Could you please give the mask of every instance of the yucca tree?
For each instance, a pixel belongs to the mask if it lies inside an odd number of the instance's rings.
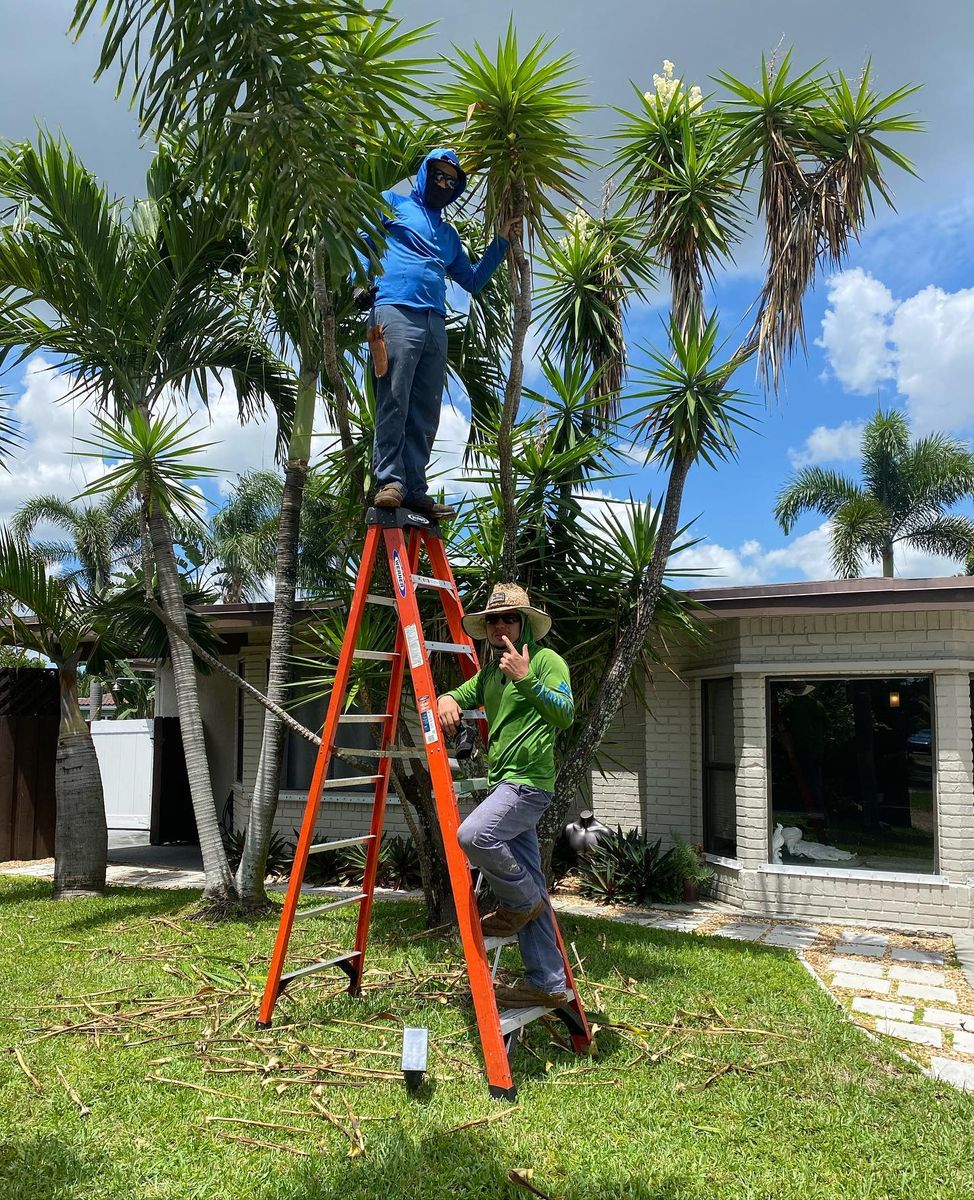
[[[80,583],[49,575],[45,562],[29,545],[5,529],[0,531],[0,641],[31,650],[51,661],[59,672],[60,719],[55,770],[56,800],[54,899],[66,899],[104,892],[107,858],[107,828],[101,777],[92,737],[78,702],[78,669],[84,651],[97,651],[98,643],[107,634],[106,621],[97,613],[97,601]]]
[[[609,420],[620,416],[622,390],[626,381],[627,359],[624,325],[627,308],[655,278],[655,263],[641,242],[640,222],[634,217],[607,214],[609,195],[604,196],[602,216],[595,219],[579,208],[565,218],[565,236],[548,240],[540,277],[545,281],[538,294],[538,321],[543,331],[546,354],[592,373],[591,397],[600,401],[591,414],[592,420]]]
[[[0,356],[21,359],[41,349],[57,355],[76,392],[130,424],[138,416],[140,430],[153,429],[154,413],[173,396],[206,400],[208,381],[232,381],[242,417],[260,412],[268,398],[276,405],[281,433],[285,437],[295,397],[291,373],[260,337],[239,299],[240,242],[228,235],[225,209],[207,204],[185,184],[179,165],[162,149],[154,160],[148,179],[149,198],[127,210],[112,200],[65,144],[43,133],[36,144],[8,145],[0,156],[0,195],[10,204],[0,231]],[[184,645],[173,641],[172,656],[181,725],[206,876],[206,899],[223,900],[235,890],[219,833],[206,759],[192,656]],[[162,597],[171,619],[182,629],[186,620],[170,524],[162,508],[143,509],[142,539],[147,579],[155,572],[168,580]]]
[[[908,423],[902,412],[879,410],[864,427],[861,443],[860,481],[814,466],[801,469],[778,494],[774,514],[784,533],[790,533],[802,512],[817,512],[831,519],[832,564],[837,577],[854,578],[861,575],[864,563],[881,562],[883,577],[894,577],[894,550],[899,543],[920,551],[968,561],[974,553],[974,520],[946,510],[974,496],[974,456],[966,443],[938,433],[911,442]]]
[[[877,94],[867,67],[857,88],[818,67],[796,78],[789,53],[776,68],[763,62],[760,85],[753,87],[727,75],[719,77],[731,100],[718,103],[673,77],[671,64],[654,80],[655,90],[639,94],[638,111],[626,113],[619,133],[620,203],[643,220],[645,246],[669,276],[671,303],[666,351],[650,351],[651,362],[633,399],[643,395],[650,403],[637,417],[637,440],[664,474],[664,488],[651,559],[640,577],[636,602],[605,664],[597,703],[573,733],[573,755],[559,773],[557,799],[546,816],[549,835],[559,827],[584,780],[586,770],[628,691],[639,654],[654,623],[667,563],[676,539],[686,479],[695,463],[715,462],[735,452],[733,434],[743,415],[730,377],[746,362],[757,359],[767,385],[776,387],[784,360],[803,342],[802,302],[819,266],[839,267],[874,201],[892,202],[884,165],[910,170],[909,162],[884,139],[917,130],[917,122],[897,111],[912,89]],[[756,178],[768,253],[753,326],[735,352],[720,351],[716,315],[707,312],[705,282],[729,264],[746,222],[743,190]]]
[[[498,434],[498,463],[505,536],[504,577],[516,579],[517,514],[513,462],[513,434],[521,402],[525,340],[533,316],[531,246],[558,217],[565,200],[576,203],[581,170],[587,165],[574,120],[585,108],[571,55],[552,57],[553,41],[540,37],[522,56],[512,21],[492,57],[478,45],[470,52],[457,49],[451,63],[455,79],[437,93],[437,102],[461,130],[458,147],[468,173],[481,178],[485,225],[492,231],[507,227],[513,219],[520,223],[509,248],[508,271],[512,310],[510,353]]]
[[[33,540],[32,545],[46,563],[63,567],[73,563],[77,565],[62,576],[69,582],[79,580],[96,598],[104,596],[116,571],[134,566],[139,556],[140,537],[137,506],[127,496],[117,503],[110,499],[99,504],[83,504],[53,495],[42,495],[28,499],[12,517],[11,528],[17,538],[30,541],[38,525],[56,527],[68,536],[62,540]],[[102,686],[98,677],[89,671],[89,720],[98,720],[101,714]]]

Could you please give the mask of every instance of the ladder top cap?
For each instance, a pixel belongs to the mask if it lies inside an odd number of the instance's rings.
[[[439,522],[433,517],[418,512],[407,507],[388,508],[370,507],[366,514],[366,525],[387,528],[401,528],[414,527],[427,530],[438,536],[439,532]]]

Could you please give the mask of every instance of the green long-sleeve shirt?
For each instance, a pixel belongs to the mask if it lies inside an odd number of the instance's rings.
[[[523,783],[548,791],[553,790],[555,775],[553,749],[558,730],[569,728],[574,719],[574,706],[567,664],[554,650],[536,646],[531,638],[521,637],[518,648],[529,642],[530,670],[524,680],[512,681],[502,674],[494,661],[487,662],[477,674],[449,693],[463,709],[484,706],[489,729],[488,782],[492,787],[503,781]]]

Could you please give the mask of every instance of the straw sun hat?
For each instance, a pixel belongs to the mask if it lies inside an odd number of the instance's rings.
[[[472,638],[486,638],[485,616],[495,612],[517,611],[529,622],[534,639],[539,640],[547,634],[551,627],[551,618],[543,611],[531,605],[527,592],[518,585],[511,583],[499,583],[494,587],[485,609],[480,611],[465,614],[462,623],[465,630]]]

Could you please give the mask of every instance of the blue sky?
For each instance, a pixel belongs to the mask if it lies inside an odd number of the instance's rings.
[[[523,41],[558,29],[560,50],[573,50],[592,101],[605,106],[630,103],[629,78],[646,87],[667,57],[688,83],[702,83],[721,68],[753,79],[762,51],[792,44],[804,66],[824,58],[854,75],[870,56],[883,90],[911,81],[925,85],[913,106],[928,128],[902,146],[917,163],[922,180],[893,176],[899,213],[879,212],[837,279],[820,278],[806,305],[808,356],[788,367],[781,394],[769,407],[746,371],[736,382],[753,393],[755,432],[741,434],[740,460],[690,474],[684,512],[704,542],[688,555],[688,564],[716,569],[711,584],[829,578],[828,534],[819,518],[807,516],[788,539],[778,530],[771,513],[776,493],[797,465],[812,461],[854,473],[859,428],[880,402],[906,410],[917,434],[940,428],[966,439],[974,433],[974,178],[974,128],[966,116],[974,105],[968,50],[974,42],[974,14],[963,0],[941,0],[935,22],[902,0],[823,1],[815,6],[766,0],[698,0],[691,10],[650,0],[610,0],[599,6],[579,0],[535,0],[516,14]],[[65,0],[40,0],[5,22],[0,51],[0,134],[28,138],[39,121],[66,133],[86,162],[123,195],[138,191],[147,159],[124,103],[115,103],[108,83],[91,84],[97,46],[92,38],[75,47],[63,36],[72,5]],[[5,380],[31,441],[24,456],[0,482],[0,519],[37,490],[76,494],[87,468],[71,452],[89,428],[88,413],[57,406],[65,381],[35,366]],[[441,19],[431,49],[449,54],[451,44],[490,41],[507,26],[503,7],[457,0],[447,8],[430,0],[399,0],[396,11],[411,23]],[[237,468],[272,464],[272,430],[236,427],[229,397],[216,404],[208,438],[223,443],[212,455],[216,466]],[[718,280],[714,295],[730,345],[736,345],[742,316],[759,288],[757,243],[745,246],[738,269]],[[630,349],[636,362],[641,339],[661,340],[660,313],[647,307],[632,315]],[[453,474],[464,414],[446,410],[441,427],[441,461]],[[897,573],[909,575],[956,573],[958,565],[906,553]],[[647,471],[612,488],[615,493],[658,491]],[[585,118],[584,131],[594,138],[606,132],[612,118],[605,108]]]

